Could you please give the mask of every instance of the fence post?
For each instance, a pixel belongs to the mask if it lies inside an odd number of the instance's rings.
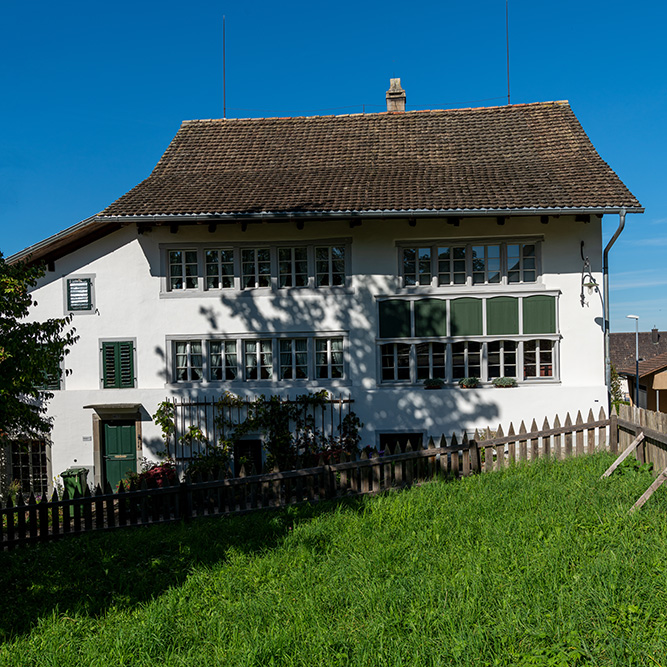
[[[615,455],[618,450],[618,417],[613,409],[610,414],[610,419],[609,448],[611,453]]]
[[[475,433],[474,438],[469,441],[470,460],[471,466],[473,473],[481,473],[481,460],[479,447],[478,442],[478,433],[476,430]]]
[[[181,519],[187,522],[191,520],[192,514],[192,498],[188,482],[185,479],[179,483],[179,514]]]

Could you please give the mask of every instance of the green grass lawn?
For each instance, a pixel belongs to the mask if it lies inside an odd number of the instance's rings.
[[[625,466],[609,480],[598,480],[612,459],[605,454],[557,463],[546,461],[449,483],[432,482],[411,490],[336,505],[330,504],[228,519],[202,520],[186,525],[133,529],[0,554],[0,665],[214,666],[269,665],[667,665],[667,493],[661,488],[642,510],[628,517],[627,510],[651,482],[651,474]]]

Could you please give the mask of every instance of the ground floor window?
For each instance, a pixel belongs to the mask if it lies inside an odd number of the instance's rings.
[[[172,340],[171,345],[173,381],[179,383],[239,381],[266,381],[331,380],[344,379],[346,375],[345,352],[345,338],[341,335],[331,336],[310,334],[297,337],[265,336],[258,338],[245,337],[218,339]]]
[[[48,467],[47,445],[44,441],[34,440],[27,441],[11,441],[10,446],[10,460],[9,464],[11,477],[9,482],[18,485],[18,490],[24,493],[33,492],[37,497],[48,493],[49,472]]]
[[[466,377],[477,377],[484,383],[500,377],[515,378],[518,382],[557,379],[556,363],[558,339],[541,339],[448,341],[434,342],[389,342],[379,344],[380,373],[381,383],[417,383],[429,379],[440,379],[452,383]]]

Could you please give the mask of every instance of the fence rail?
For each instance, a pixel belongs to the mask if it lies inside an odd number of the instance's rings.
[[[609,420],[602,410],[596,420],[591,411],[585,423],[579,413],[574,421],[567,415],[562,426],[557,416],[551,427],[546,419],[541,430],[534,420],[528,432],[523,422],[517,430],[510,424],[506,436],[500,426],[497,431],[475,432],[473,437],[452,435],[448,442],[444,434],[436,445],[432,437],[425,446],[389,447],[382,456],[377,451],[348,458],[342,453],[340,463],[326,464],[320,457],[320,464],[312,468],[246,476],[243,468],[239,477],[210,479],[196,478],[159,488],[119,487],[118,493],[105,492],[98,486],[92,494],[88,488],[84,494],[60,498],[55,491],[50,500],[44,496],[38,501],[32,493],[26,503],[19,494],[15,502],[0,503],[0,544],[5,548],[57,539],[63,536],[135,525],[144,525],[186,520],[201,516],[218,516],[365,494],[373,494],[404,487],[439,476],[459,477],[481,472],[501,469],[514,462],[553,456],[559,458],[607,449],[616,452],[615,415]]]

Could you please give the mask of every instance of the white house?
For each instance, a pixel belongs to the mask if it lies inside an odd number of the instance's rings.
[[[602,285],[602,215],[642,212],[639,203],[595,150],[566,101],[486,108],[407,112],[394,84],[391,97],[399,112],[317,117],[185,121],[149,177],[100,213],[8,259],[46,262],[48,271],[36,290],[35,319],[73,314],[79,340],[66,360],[71,373],[62,377],[48,410],[55,420],[52,434],[32,474],[47,481],[71,465],[90,468],[89,482],[111,478],[107,439],[128,450],[131,468],[142,455],[154,459],[162,438],[151,417],[160,401],[174,397],[220,396],[226,389],[240,396],[301,394],[322,389],[353,400],[353,408],[363,423],[362,444],[376,446],[389,434],[433,435],[573,412],[606,407],[602,292],[582,289],[582,257],[590,258],[590,281]],[[517,379],[517,388],[498,390],[490,382],[501,375]],[[446,385],[439,391],[425,391],[426,378],[443,378]],[[461,390],[459,378],[480,377],[479,388]],[[22,474],[16,454],[9,475]]]

